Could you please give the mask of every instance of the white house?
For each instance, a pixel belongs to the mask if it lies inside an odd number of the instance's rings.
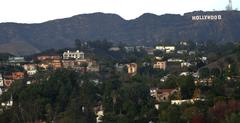
[[[178,44],[185,46],[189,45],[188,44],[188,42],[186,41],[182,41]]]
[[[186,54],[187,52],[187,50],[178,50],[177,53],[180,54]]]
[[[96,118],[96,122],[99,123],[103,122],[104,111],[102,110],[101,110],[96,113],[97,117]]]
[[[10,100],[6,102],[2,102],[1,105],[3,107],[12,107],[13,106],[13,102],[12,95]]]
[[[166,53],[170,53],[175,51],[175,46],[156,46],[155,48],[156,50],[160,50]]]
[[[4,85],[4,81],[1,73],[0,76],[0,87],[3,87]]]
[[[176,58],[171,58],[166,61],[170,62],[184,62],[184,60]]]
[[[120,51],[120,48],[118,47],[113,47],[109,48],[109,51],[114,51],[115,52]]]
[[[157,61],[153,64],[153,68],[156,69],[160,69],[165,70],[166,68],[166,61]]]
[[[175,50],[175,46],[167,46],[165,47],[166,53],[174,52]]]
[[[197,53],[194,51],[189,51],[189,55],[195,55]]]
[[[11,57],[7,60],[11,63],[20,63],[25,62],[25,61],[24,57]]]
[[[155,49],[158,50],[164,51],[165,50],[165,46],[156,46]]]
[[[191,65],[191,63],[187,62],[182,62],[181,65],[181,67],[190,67]]]
[[[72,52],[68,50],[69,51],[64,52],[63,55],[63,59],[84,59],[84,52],[81,51],[81,52],[78,50],[74,52]]]
[[[134,47],[130,46],[125,46],[124,48],[126,52],[134,52]]]
[[[35,64],[26,64],[24,65],[23,66],[24,70],[26,71],[29,76],[31,76],[37,73],[37,69]]]
[[[183,103],[192,104],[193,104],[197,101],[205,101],[205,99],[197,98],[193,99],[189,99],[181,100],[171,100],[171,104],[174,105],[182,105]]]
[[[3,92],[1,88],[0,89],[0,96],[1,96]]]
[[[182,72],[178,75],[181,76],[187,76],[191,75],[191,72]]]

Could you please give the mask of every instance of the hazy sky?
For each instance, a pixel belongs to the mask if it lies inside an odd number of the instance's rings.
[[[159,15],[167,13],[172,13],[181,14],[192,11],[197,10],[203,10],[212,11],[213,9],[218,10],[224,10],[229,0],[0,0],[0,22],[11,22],[32,23],[36,23],[43,22],[49,20],[68,17],[79,14],[86,13],[100,12],[109,13],[115,13],[126,19],[133,19],[145,13],[153,13]],[[240,8],[240,0],[233,0],[233,8]]]

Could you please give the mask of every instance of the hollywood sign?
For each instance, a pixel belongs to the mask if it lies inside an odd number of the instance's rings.
[[[217,20],[221,20],[222,18],[222,16],[220,15],[199,15],[195,16],[192,16],[192,20],[195,21],[208,20],[213,20],[213,21]]]

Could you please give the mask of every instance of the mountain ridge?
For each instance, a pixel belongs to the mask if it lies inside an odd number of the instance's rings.
[[[87,40],[101,40],[106,39],[113,42],[122,42],[130,44],[147,44],[152,45],[159,41],[173,41],[173,42],[181,40],[206,41],[211,40],[216,41],[216,43],[240,41],[240,35],[238,34],[240,31],[240,11],[216,11],[214,12],[210,11],[206,12],[202,11],[196,11],[194,12],[190,12],[183,15],[177,14],[169,14],[159,15],[148,13],[143,14],[135,19],[127,20],[116,14],[98,12],[90,14],[81,14],[66,18],[52,20],[41,23],[26,24],[24,23],[0,23],[0,46],[9,43],[14,46],[14,44],[9,42],[23,42],[28,44],[28,47],[33,47],[34,51],[29,51],[29,53],[36,53],[34,52],[54,48],[65,48],[74,46],[74,40],[76,39]],[[222,15],[222,20],[218,21],[192,21],[192,16],[199,15],[211,15],[219,14]],[[0,52],[12,52],[8,49],[2,49]],[[19,55],[29,54],[24,50],[24,54],[19,50]]]

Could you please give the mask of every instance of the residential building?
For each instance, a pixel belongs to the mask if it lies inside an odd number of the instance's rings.
[[[98,64],[97,65],[96,61],[92,60],[88,62],[87,71],[90,72],[99,72],[100,68]]]
[[[137,71],[137,64],[135,63],[129,63],[131,64],[127,64],[128,70],[128,74],[134,76],[132,75],[136,75]]]
[[[181,67],[190,67],[192,64],[188,62],[182,62],[181,65]]]
[[[185,54],[189,51],[185,50],[179,50],[178,49],[177,54]]]
[[[69,59],[65,59],[67,60],[62,60],[62,64],[64,68],[69,68],[77,70],[84,72],[98,72],[99,70],[99,65],[97,65],[96,61],[88,59],[79,60]]]
[[[124,64],[116,63],[115,66],[116,71],[118,72],[122,72],[124,69],[125,65]]]
[[[24,64],[23,67],[25,71],[26,71],[29,76],[31,76],[37,73],[37,69],[35,64]]]
[[[155,49],[150,47],[145,47],[145,51],[146,51],[148,55],[154,55],[154,53]]]
[[[166,82],[170,75],[169,73],[168,75],[164,76],[159,80],[162,82]]]
[[[169,99],[170,95],[171,95],[177,92],[177,89],[163,89],[155,88],[151,88],[150,91],[150,95],[156,99],[156,101],[160,102],[165,101],[169,101]]]
[[[200,58],[201,61],[205,63],[207,62],[207,57],[204,57],[204,56]]]
[[[163,60],[164,57],[156,56],[155,59],[158,60]]]
[[[171,104],[173,105],[177,105],[188,104],[193,104],[198,101],[205,101],[205,99],[197,98],[193,99],[189,99],[181,100],[171,100]]]
[[[155,48],[156,50],[160,50],[166,53],[170,53],[175,51],[175,46],[156,46]]]
[[[136,47],[136,51],[140,52],[140,51],[145,49],[145,46],[136,46],[135,49]]]
[[[182,72],[178,75],[181,76],[187,76],[191,75],[191,72]]]
[[[62,60],[63,69],[64,68],[74,68],[75,66],[75,60],[67,59],[69,60]]]
[[[104,112],[103,110],[99,110],[101,111],[97,111],[96,115],[97,117],[96,118],[96,122],[98,123],[102,123],[103,122]]]
[[[95,113],[96,117],[96,123],[102,123],[103,121],[104,113],[103,106],[101,105],[97,105],[99,106],[94,107],[94,109],[93,109]]]
[[[166,70],[166,61],[156,61],[153,66],[154,69],[159,69]]]
[[[213,82],[213,80],[210,76],[209,78],[199,79],[197,79],[193,82],[196,84],[201,84],[209,86],[211,86]]]
[[[189,55],[195,55],[196,53],[196,51],[189,51]]]
[[[199,78],[200,77],[199,72],[195,72],[197,73],[192,73],[192,76],[195,78]]]
[[[1,106],[6,108],[11,107],[13,106],[13,102],[12,95],[10,100],[6,102],[2,102],[1,105]]]
[[[166,61],[170,62],[184,62],[184,60],[176,58],[171,58]]]
[[[189,45],[188,44],[188,42],[186,41],[182,41],[178,44],[185,46]]]
[[[12,75],[12,79],[15,80],[23,79],[25,74],[23,73],[25,72],[13,72]]]
[[[118,47],[113,47],[109,48],[109,51],[114,51],[115,52],[120,51],[120,48]]]
[[[64,52],[63,55],[63,59],[84,59],[84,52],[81,51],[81,52],[78,50],[74,52],[72,52],[68,50],[69,51]]]
[[[21,63],[25,62],[25,61],[24,57],[10,57],[8,61],[11,63]]]
[[[61,59],[61,56],[57,55],[41,55],[43,56],[39,56],[38,55],[37,60],[42,61],[48,60]]]
[[[129,46],[125,46],[124,48],[126,52],[134,52],[134,47]]]
[[[45,62],[46,63],[39,63],[38,66],[40,68],[46,69],[49,68],[49,64]]]
[[[57,69],[58,69],[62,67],[62,63],[61,60],[55,59],[53,60],[51,60],[50,64],[52,68],[56,70]]]
[[[14,81],[15,80],[9,79],[4,79],[4,86],[6,87],[10,87]]]
[[[3,78],[2,74],[0,74],[0,87],[3,87],[4,85]]]

